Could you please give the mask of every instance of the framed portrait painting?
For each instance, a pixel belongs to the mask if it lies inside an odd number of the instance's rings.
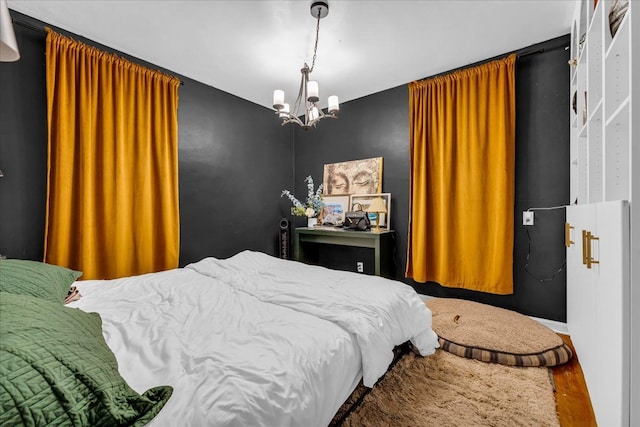
[[[350,195],[338,195],[334,196],[324,195],[322,198],[324,206],[320,218],[322,225],[330,225],[339,226],[343,225],[345,218],[345,212],[349,210]]]
[[[380,157],[366,159],[349,161],[324,165],[323,182],[324,194],[329,195],[366,194],[380,193],[382,190],[382,178],[383,158]]]
[[[380,193],[376,194],[371,194],[351,195],[349,211],[368,211],[372,200],[376,198],[382,198],[386,211],[385,213],[379,213],[379,226],[381,229],[390,230],[391,202],[391,193]],[[374,227],[376,223],[376,213],[372,212],[368,212],[368,214],[372,227]]]

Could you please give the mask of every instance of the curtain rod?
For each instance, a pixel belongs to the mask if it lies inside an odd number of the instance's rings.
[[[12,17],[12,22],[13,24],[17,24],[31,30],[38,32],[42,34],[46,34],[45,28],[41,28],[33,25],[29,23],[17,20],[13,18]]]
[[[569,46],[558,45],[550,48],[542,48],[528,52],[520,53],[521,54],[516,54],[517,58],[527,57],[528,56],[543,53],[549,51],[555,50],[560,48],[564,48],[564,50],[568,50]]]
[[[26,22],[22,21],[12,18],[12,23],[15,24],[19,25],[23,27],[40,33],[44,35],[47,33],[45,29]],[[180,86],[184,86],[184,81],[180,80]]]
[[[539,54],[544,52],[546,50],[544,49],[541,49],[516,55],[518,59],[519,58],[525,57],[527,56]]]
[[[521,49],[518,51],[513,51],[509,53],[500,55],[483,60],[473,63],[469,64],[450,70],[446,71],[427,77],[416,80],[417,81],[422,81],[446,75],[462,70],[478,66],[497,60],[503,59],[515,53],[517,59],[541,53],[555,50],[561,48],[568,51],[569,47],[563,44],[559,44],[559,45],[551,47],[545,48],[540,48],[533,50],[529,52],[523,52],[526,48]]]

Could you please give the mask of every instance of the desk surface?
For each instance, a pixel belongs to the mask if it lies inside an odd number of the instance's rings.
[[[377,236],[394,233],[394,230],[390,230],[382,229],[378,232],[374,231],[361,231],[349,230],[337,227],[321,226],[317,226],[315,227],[299,227],[295,229],[296,233],[323,235],[338,235],[348,237],[374,238]]]

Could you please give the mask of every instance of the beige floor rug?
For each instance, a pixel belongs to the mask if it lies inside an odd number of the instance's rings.
[[[457,426],[461,427],[480,426],[559,426],[552,381],[548,367],[514,367],[464,358],[439,350],[431,356],[420,357],[411,352],[405,354],[382,379],[347,416],[333,421],[331,426],[378,427]]]

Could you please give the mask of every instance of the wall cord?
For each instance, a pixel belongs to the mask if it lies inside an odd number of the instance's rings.
[[[531,255],[531,236],[529,232],[529,226],[525,226],[525,229],[528,240],[528,245],[525,265],[524,268],[527,274],[534,279],[541,283],[548,282],[554,280],[557,275],[563,271],[566,267],[566,255],[563,261],[562,265],[553,272],[550,277],[546,277],[542,278],[538,277],[533,273],[529,269],[529,262]],[[544,210],[548,210],[563,209],[567,207],[566,205],[562,205],[558,206],[538,208],[528,208],[527,211]]]

